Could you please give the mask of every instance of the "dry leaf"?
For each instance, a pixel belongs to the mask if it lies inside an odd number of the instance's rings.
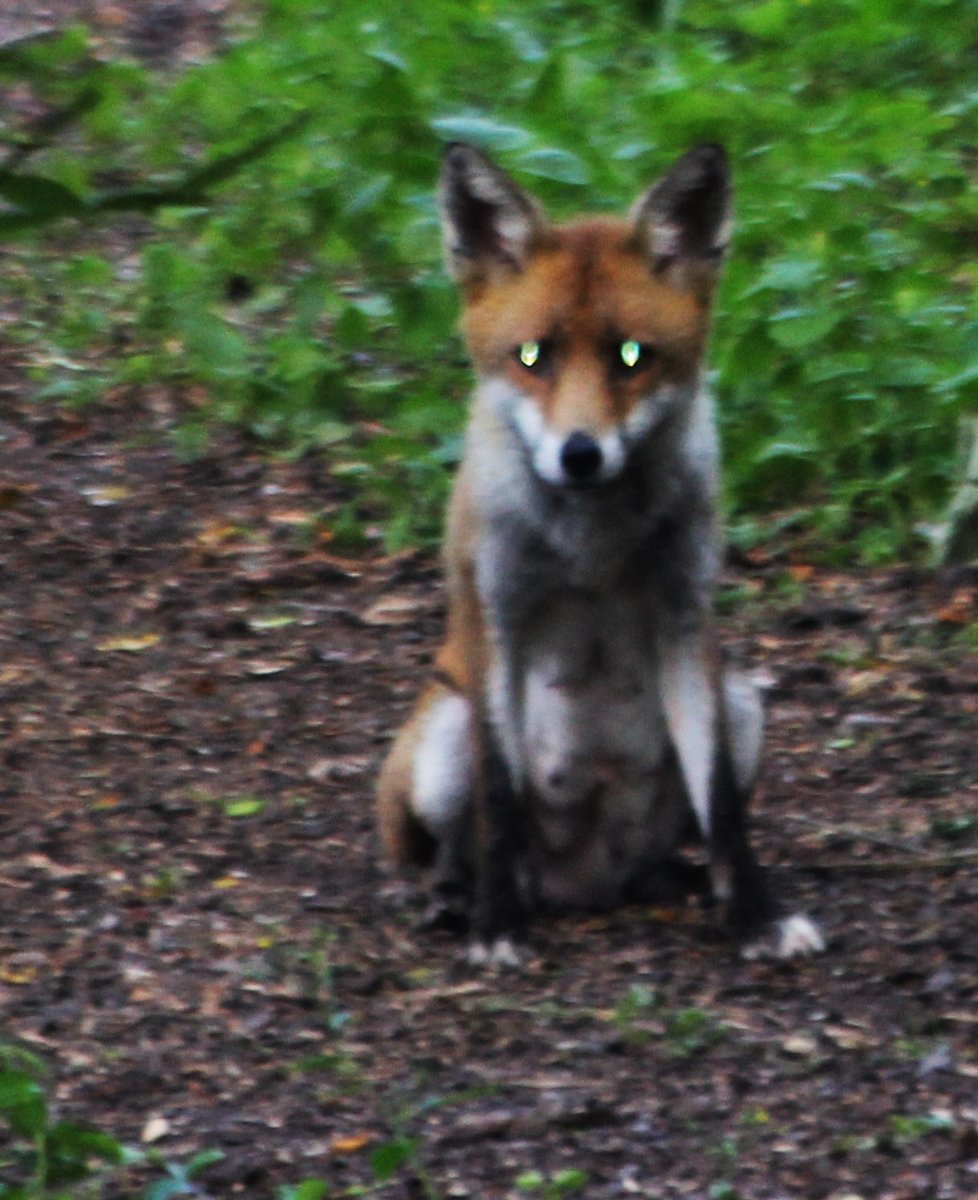
[[[105,652],[112,652],[116,651],[134,653],[141,652],[161,642],[161,635],[154,633],[146,633],[139,635],[124,635],[104,639],[96,644],[96,649]]]
[[[427,602],[409,596],[387,596],[380,599],[361,614],[361,619],[366,625],[387,626],[407,624],[416,619],[418,614],[428,606]]]
[[[811,1057],[818,1052],[818,1043],[812,1035],[803,1033],[789,1036],[781,1042],[781,1050],[792,1057],[800,1057],[804,1058]]]
[[[100,507],[111,506],[129,497],[131,493],[129,488],[124,485],[107,485],[109,486],[87,487],[81,489],[81,494],[85,496],[93,506]]]
[[[19,986],[31,983],[38,977],[38,969],[35,967],[11,968],[0,968],[0,981],[9,984]]]
[[[161,1139],[169,1134],[171,1129],[170,1122],[164,1117],[160,1116],[156,1116],[149,1119],[143,1128],[141,1135],[141,1141],[145,1144],[151,1144]]]
[[[824,1035],[836,1045],[842,1049],[849,1050],[856,1050],[877,1045],[879,1041],[866,1033],[848,1026],[824,1026],[823,1031]]]
[[[330,1143],[330,1151],[335,1154],[348,1154],[357,1152],[364,1148],[375,1140],[375,1135],[368,1132],[361,1133],[339,1138]]]

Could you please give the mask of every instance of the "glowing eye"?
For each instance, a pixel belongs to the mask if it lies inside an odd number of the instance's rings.
[[[522,365],[529,369],[534,367],[539,363],[541,356],[541,344],[537,341],[529,341],[522,344],[519,349],[519,358]]]
[[[642,346],[636,341],[630,340],[622,343],[619,349],[621,360],[624,365],[629,368],[635,367],[639,362],[642,356]]]

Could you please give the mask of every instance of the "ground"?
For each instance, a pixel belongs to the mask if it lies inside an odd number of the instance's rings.
[[[278,1186],[314,1176],[337,1194],[383,1181],[390,1196],[584,1195],[590,1197],[960,1197],[978,1195],[978,771],[974,750],[978,668],[965,636],[974,615],[976,573],[940,577],[919,568],[843,575],[771,552],[740,556],[727,571],[724,621],[730,653],[756,671],[768,695],[769,737],[755,821],[757,847],[782,893],[823,922],[830,944],[824,958],[790,964],[746,959],[698,906],[546,920],[533,928],[533,960],[520,972],[481,975],[462,964],[458,942],[415,929],[422,894],[382,862],[370,804],[374,774],[389,738],[428,671],[444,616],[437,565],[420,556],[344,558],[308,535],[308,520],[336,497],[322,460],[276,461],[232,435],[219,435],[203,458],[182,462],[167,437],[171,407],[125,394],[74,414],[30,405],[10,373],[0,399],[0,724],[2,739],[0,990],[3,1036],[44,1056],[56,1110],[179,1163],[205,1147],[224,1153],[198,1180],[209,1197],[273,1197]],[[136,1197],[152,1171],[115,1175],[105,1195]]]

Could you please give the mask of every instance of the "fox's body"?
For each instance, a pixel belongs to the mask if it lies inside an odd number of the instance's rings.
[[[702,372],[713,285],[727,232],[728,183],[723,153],[713,146],[694,150],[638,202],[631,219],[593,218],[553,227],[531,199],[476,150],[454,146],[442,172],[442,205],[449,264],[464,293],[463,330],[478,378],[464,454],[450,506],[445,551],[449,607],[447,639],[438,657],[436,677],[399,736],[382,771],[378,793],[381,830],[389,854],[401,862],[434,854],[436,914],[463,919],[473,895],[476,933],[503,959],[528,910],[539,907],[603,907],[668,891],[680,869],[676,851],[695,832],[710,847],[712,883],[735,925],[747,927],[771,915],[769,899],[746,838],[746,801],[760,754],[760,709],[751,686],[722,667],[711,622],[717,559],[717,436]],[[788,952],[816,948],[815,929],[799,917],[785,934]]]

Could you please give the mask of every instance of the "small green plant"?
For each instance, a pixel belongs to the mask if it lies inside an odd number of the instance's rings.
[[[324,1200],[329,1194],[329,1189],[325,1182],[315,1179],[307,1179],[297,1184],[283,1185],[277,1190],[277,1200]]]
[[[521,1173],[514,1182],[518,1190],[530,1195],[539,1197],[543,1200],[557,1200],[580,1193],[586,1186],[589,1180],[587,1173],[577,1168],[565,1168],[548,1175],[536,1170],[531,1170]]]
[[[7,1050],[5,1056],[19,1061],[20,1066],[5,1066],[0,1072],[0,1119],[10,1128],[11,1141],[0,1153],[0,1166],[9,1182],[0,1184],[0,1200],[41,1200],[45,1197],[81,1196],[90,1193],[109,1170],[127,1161],[126,1149],[113,1137],[69,1121],[56,1120],[50,1108],[44,1088],[39,1080],[40,1064],[33,1056]]]
[[[654,1040],[659,1041],[667,1053],[675,1057],[688,1057],[709,1049],[724,1037],[724,1028],[714,1014],[695,1006],[669,1010],[658,992],[642,984],[632,984],[612,1012],[612,1020],[627,1042],[638,1043]]]
[[[954,1117],[948,1112],[933,1111],[925,1114],[910,1116],[899,1114],[891,1114],[888,1121],[888,1129],[881,1139],[884,1143],[890,1143],[900,1146],[906,1146],[931,1135],[953,1133],[955,1126]]]
[[[710,1186],[709,1193],[710,1200],[739,1200],[740,1194],[734,1185],[729,1181],[724,1180],[716,1182]]]
[[[724,1028],[715,1015],[705,1010],[694,1007],[680,1009],[666,1017],[664,1037],[665,1045],[669,1053],[677,1057],[688,1057],[702,1052],[713,1046],[725,1036]]]
[[[182,1165],[166,1161],[157,1154],[148,1154],[146,1159],[164,1170],[164,1176],[150,1184],[144,1192],[143,1200],[175,1200],[179,1197],[188,1196],[201,1196],[201,1190],[194,1182],[195,1177],[208,1167],[224,1159],[223,1151],[213,1149],[205,1149],[195,1155]]]
[[[614,1008],[612,1015],[613,1023],[627,1042],[636,1043],[648,1040],[654,1034],[647,1022],[657,1013],[661,1005],[659,994],[653,989],[643,984],[632,984]]]
[[[302,980],[307,1002],[319,1011],[329,1033],[333,1035],[340,1035],[351,1020],[351,1014],[339,1004],[337,994],[337,981],[338,969],[332,950],[339,936],[333,930],[321,928],[316,933],[310,946],[297,952],[296,959]]]

